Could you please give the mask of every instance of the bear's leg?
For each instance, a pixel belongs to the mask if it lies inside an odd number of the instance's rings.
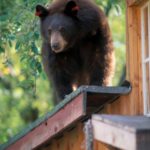
[[[55,99],[56,103],[58,103],[64,99],[66,95],[70,94],[72,91],[72,87],[71,82],[68,77],[63,74],[60,74],[54,77],[53,78],[53,82],[52,80],[54,88],[53,90],[56,96],[55,96],[56,98]]]
[[[90,80],[89,84],[92,85],[96,85],[101,86],[105,85],[103,83],[104,72],[98,67],[100,66],[94,66],[94,67],[90,72]]]
[[[115,62],[114,53],[112,48],[108,46],[104,46],[106,47],[97,48],[95,52],[95,55],[93,56],[89,65],[90,66],[88,72],[89,70],[90,76],[90,85],[108,86],[112,85],[111,84],[112,79],[114,72]]]
[[[100,61],[102,59],[99,59],[99,62],[95,62],[91,70],[90,71],[90,85],[106,86],[110,86],[111,84],[112,79],[113,75],[114,65],[111,61],[111,63],[107,63],[110,61],[105,62],[104,60],[103,63]]]

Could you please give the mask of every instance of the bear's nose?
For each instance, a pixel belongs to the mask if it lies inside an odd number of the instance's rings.
[[[60,47],[59,43],[55,43],[51,45],[52,49],[55,50],[61,49],[60,48]]]

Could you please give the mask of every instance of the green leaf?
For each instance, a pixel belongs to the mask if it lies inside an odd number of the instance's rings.
[[[40,75],[41,75],[42,79],[44,80],[48,79],[47,78],[46,74],[43,70]]]
[[[8,19],[8,15],[7,14],[5,15],[1,15],[0,20],[1,21],[6,21]]]
[[[16,39],[15,35],[11,34],[9,36],[8,34],[8,39],[11,40],[15,40]]]
[[[33,69],[35,69],[36,63],[36,61],[33,57],[30,61],[30,67]]]
[[[5,51],[5,49],[4,48],[0,46],[0,53],[6,52]]]
[[[36,45],[35,46],[35,42],[32,42],[31,47],[32,52],[36,54],[38,54],[38,49]]]
[[[42,71],[42,66],[40,62],[37,62],[36,65],[38,72],[41,73]]]
[[[21,45],[22,44],[18,41],[17,40],[15,47],[16,51],[18,51]]]
[[[37,32],[34,32],[34,37],[37,41],[39,38],[39,32],[35,31]]]
[[[25,89],[29,89],[33,87],[34,85],[34,81],[32,80],[25,80],[21,82],[17,85]]]
[[[17,21],[16,24],[18,26],[22,25],[21,24],[21,23]]]
[[[22,55],[20,59],[20,62],[23,62],[26,58],[27,60],[27,56],[26,55]]]
[[[121,15],[121,10],[120,6],[116,4],[114,7],[115,7],[116,11],[116,12],[118,16]]]
[[[10,47],[12,47],[12,42],[9,40],[8,42]]]

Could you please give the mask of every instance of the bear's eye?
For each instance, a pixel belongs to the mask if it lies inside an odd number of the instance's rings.
[[[62,32],[66,31],[65,30],[65,28],[61,26],[60,28],[59,26],[59,31]]]

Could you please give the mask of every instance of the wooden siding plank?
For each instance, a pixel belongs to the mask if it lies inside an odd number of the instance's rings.
[[[150,144],[150,120],[148,117],[140,116],[129,116],[109,115],[93,115],[92,118],[92,122],[94,139],[98,141],[100,141],[118,148],[120,149],[133,150],[149,150]]]
[[[141,64],[141,16],[140,14],[141,12],[139,7],[133,6],[135,7],[129,7],[127,10],[128,22],[127,26],[128,32],[128,56],[127,61],[129,61],[129,79],[132,84],[133,88],[132,92],[129,97],[130,103],[129,105],[131,110],[131,114],[135,115],[139,114],[143,114],[143,105],[140,105],[143,103],[143,99],[141,93],[142,79],[141,81],[142,75],[142,71],[140,66]],[[134,102],[133,100],[134,98]]]
[[[94,131],[94,139],[116,147],[121,149],[132,150],[136,150],[135,143],[136,143],[135,138],[133,133],[126,133],[126,131],[121,130],[116,127],[112,127],[111,125],[101,122],[93,120],[92,122]],[[130,140],[130,141],[127,140],[131,139]]]
[[[52,140],[50,144],[46,147],[44,147],[37,150],[85,150],[85,139],[83,130],[84,126],[83,124],[79,123],[77,126],[70,131],[66,132],[64,132],[63,136],[61,138]]]

